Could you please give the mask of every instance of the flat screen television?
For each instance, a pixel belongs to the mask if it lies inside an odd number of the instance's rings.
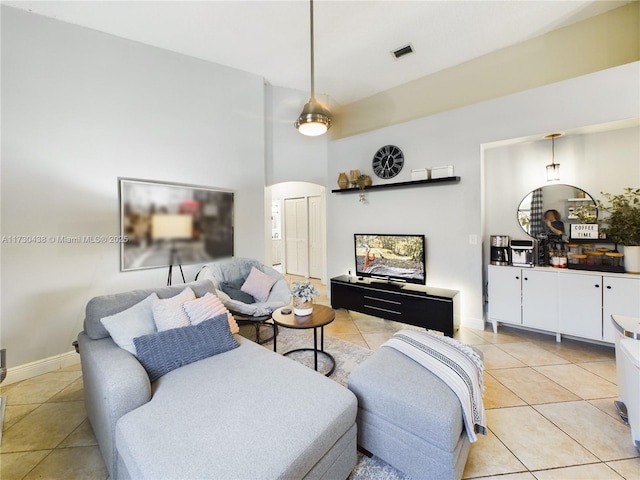
[[[425,236],[416,234],[354,234],[354,245],[356,272],[358,276],[384,280],[391,282],[404,282],[424,285],[426,281],[426,245]]]

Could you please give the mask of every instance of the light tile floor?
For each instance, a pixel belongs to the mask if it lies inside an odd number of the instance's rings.
[[[617,393],[614,348],[570,340],[557,344],[554,337],[501,326],[499,333],[462,328],[455,337],[483,351],[485,362],[485,403],[489,432],[472,445],[463,478],[499,478],[505,480],[590,479],[617,479],[640,480],[640,456],[631,441],[630,429],[619,418],[613,405]],[[81,370],[78,365],[14,384],[1,387],[0,392],[8,396],[0,455],[0,476],[1,480],[36,479],[107,479],[108,475],[84,409]],[[408,326],[340,309],[333,323],[326,327],[327,334],[375,350],[395,332]],[[329,304],[325,288],[319,285],[322,294],[318,303]]]

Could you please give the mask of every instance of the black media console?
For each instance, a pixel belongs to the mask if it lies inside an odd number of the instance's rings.
[[[360,280],[355,277],[344,275],[331,279],[331,304],[334,309],[343,308],[378,317],[442,332],[446,335],[452,337],[459,326],[459,291],[421,286],[410,284],[401,285],[373,280],[365,279]]]

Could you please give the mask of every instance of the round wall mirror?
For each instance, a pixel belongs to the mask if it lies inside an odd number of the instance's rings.
[[[542,235],[569,235],[571,223],[594,223],[598,214],[595,202],[592,197],[583,190],[573,186],[562,184],[554,184],[540,187],[527,194],[520,203],[517,213],[518,222],[526,234],[536,238]],[[556,211],[547,215],[548,222],[544,219],[545,211]]]

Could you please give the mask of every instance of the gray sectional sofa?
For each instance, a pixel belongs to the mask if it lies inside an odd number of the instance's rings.
[[[156,292],[160,299],[175,296],[186,287],[181,285],[98,297],[88,302],[83,330],[78,338],[82,367],[86,409],[111,478],[160,479],[277,479],[345,479],[356,464],[356,398],[349,390],[312,370],[237,335],[233,336],[239,344],[237,348],[179,367],[151,383],[147,372],[135,356],[117,345],[99,320],[129,308]],[[215,290],[209,280],[188,284],[199,297]]]

